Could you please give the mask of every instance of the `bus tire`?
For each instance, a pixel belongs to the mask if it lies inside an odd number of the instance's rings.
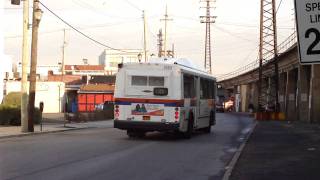
[[[205,133],[211,133],[211,126],[214,125],[215,125],[215,120],[214,113],[212,110],[210,113],[209,122],[209,126],[204,128],[205,129],[203,129]]]
[[[137,133],[136,131],[136,136],[140,138],[142,138],[146,136],[146,132],[142,131],[138,131]]]
[[[210,114],[210,118],[211,126],[214,126],[216,123],[216,116],[215,111],[211,111]]]
[[[128,137],[132,138],[137,137],[137,134],[132,130],[127,130],[127,133]]]
[[[184,138],[189,139],[192,137],[194,122],[194,117],[192,113],[190,113],[188,121],[188,126],[187,131],[183,133]]]

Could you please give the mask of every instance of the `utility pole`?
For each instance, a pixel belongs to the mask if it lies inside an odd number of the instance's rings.
[[[147,47],[146,32],[146,15],[144,9],[143,11],[143,15],[144,29],[144,50],[145,62],[147,62]]]
[[[165,35],[164,40],[164,54],[165,58],[167,56],[167,52],[165,51],[167,51],[166,47],[167,41],[167,23],[168,21],[172,21],[174,19],[169,19],[168,16],[169,18],[167,11],[167,6],[166,4],[165,16],[164,14],[164,19],[160,19],[160,21],[164,21],[165,23],[165,33],[164,37]]]
[[[199,22],[207,24],[206,25],[206,29],[205,44],[205,58],[204,67],[207,72],[211,74],[212,74],[212,70],[211,55],[211,24],[215,23],[216,16],[211,16],[211,8],[214,8],[211,6],[211,2],[215,2],[211,0],[206,0],[204,1],[200,1],[206,3],[206,7],[201,7],[206,9],[206,15],[204,16],[200,16],[201,19],[203,19]]]
[[[39,0],[34,0],[33,3],[33,14],[32,29],[32,33],[31,54],[31,58],[30,77],[29,98],[28,108],[29,112],[28,117],[28,131],[30,132],[34,132],[34,123],[33,118],[34,120],[35,105],[36,85],[36,79],[37,73],[36,75],[37,61],[38,41],[38,32],[39,24],[41,19],[42,13],[41,9],[39,7]]]
[[[28,132],[28,78],[27,80],[28,76],[27,68],[29,60],[29,9],[29,0],[24,0],[23,5],[23,33],[22,54],[22,67],[21,88],[21,132]]]
[[[66,29],[64,29],[63,32],[63,39],[62,54],[62,64],[61,62],[62,67],[61,68],[62,80],[64,83],[65,68],[65,48],[67,43],[66,42]]]

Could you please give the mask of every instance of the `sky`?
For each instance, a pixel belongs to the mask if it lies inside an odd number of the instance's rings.
[[[143,29],[142,10],[145,10],[147,19],[147,38],[148,50],[152,53],[157,54],[157,35],[160,28],[164,29],[164,23],[159,20],[164,16],[166,4],[167,5],[169,18],[174,19],[168,22],[168,48],[174,43],[177,58],[189,58],[202,69],[204,61],[205,24],[201,24],[199,16],[206,14],[204,9],[199,7],[205,6],[197,0],[92,0],[42,0],[40,1],[66,21],[89,36],[109,46],[119,49],[143,49]],[[244,1],[234,0],[217,0],[213,5],[212,14],[217,16],[216,22],[211,28],[213,74],[218,75],[227,73],[253,61],[257,58],[259,41],[259,28],[260,0],[248,0]],[[85,38],[72,30],[44,8],[40,7],[44,12],[40,25],[38,57],[38,64],[58,64],[62,57],[63,29],[67,28],[66,64],[81,64],[83,58],[88,59],[90,64],[97,64],[99,56],[105,48]],[[2,20],[4,45],[4,53],[11,56],[15,62],[21,62],[22,30],[22,5],[18,6],[10,5],[10,0],[4,0]],[[281,42],[294,31],[293,0],[277,0],[278,11],[277,15],[278,27],[278,41]]]

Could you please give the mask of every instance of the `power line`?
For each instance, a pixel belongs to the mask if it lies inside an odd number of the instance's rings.
[[[279,4],[277,8],[276,13],[277,13],[282,3],[282,0],[280,0]]]
[[[127,53],[129,52],[123,51],[124,50],[114,48],[103,43],[87,35],[70,24],[63,19],[51,10],[45,5],[40,1],[38,2],[47,10],[52,14],[62,21],[65,24],[83,36],[92,41],[95,42],[95,43],[100,45],[109,49],[118,51]]]
[[[131,2],[132,1],[126,0],[122,0],[124,1],[129,5],[140,12],[143,10],[136,5]]]
[[[119,26],[124,24],[133,23],[140,21],[140,17],[138,21],[138,18],[137,20],[128,22],[129,21],[118,22],[120,23],[104,24],[98,24],[90,26],[79,27],[77,28],[83,30],[90,29],[99,28],[103,28],[115,26]],[[38,33],[41,35],[48,34],[49,34],[57,32],[60,32],[64,30],[64,29],[68,30],[73,30],[70,28],[63,28],[63,29],[59,29],[48,31]],[[8,39],[20,38],[23,36],[21,35],[12,35],[10,36],[6,36],[3,38]]]
[[[251,28],[255,28],[259,27],[258,25],[248,24],[244,24],[232,22],[224,22],[218,21],[214,24],[223,25],[235,26],[242,27]],[[180,19],[184,19],[192,21],[194,21],[198,22],[199,20],[195,18],[192,17],[178,16],[173,15],[173,17]],[[289,27],[278,27],[278,29],[292,29]]]

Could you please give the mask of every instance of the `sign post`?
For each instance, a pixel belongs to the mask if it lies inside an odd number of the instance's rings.
[[[296,21],[298,41],[298,47],[300,62],[302,65],[313,64],[320,64],[320,0],[295,0],[295,7]]]

